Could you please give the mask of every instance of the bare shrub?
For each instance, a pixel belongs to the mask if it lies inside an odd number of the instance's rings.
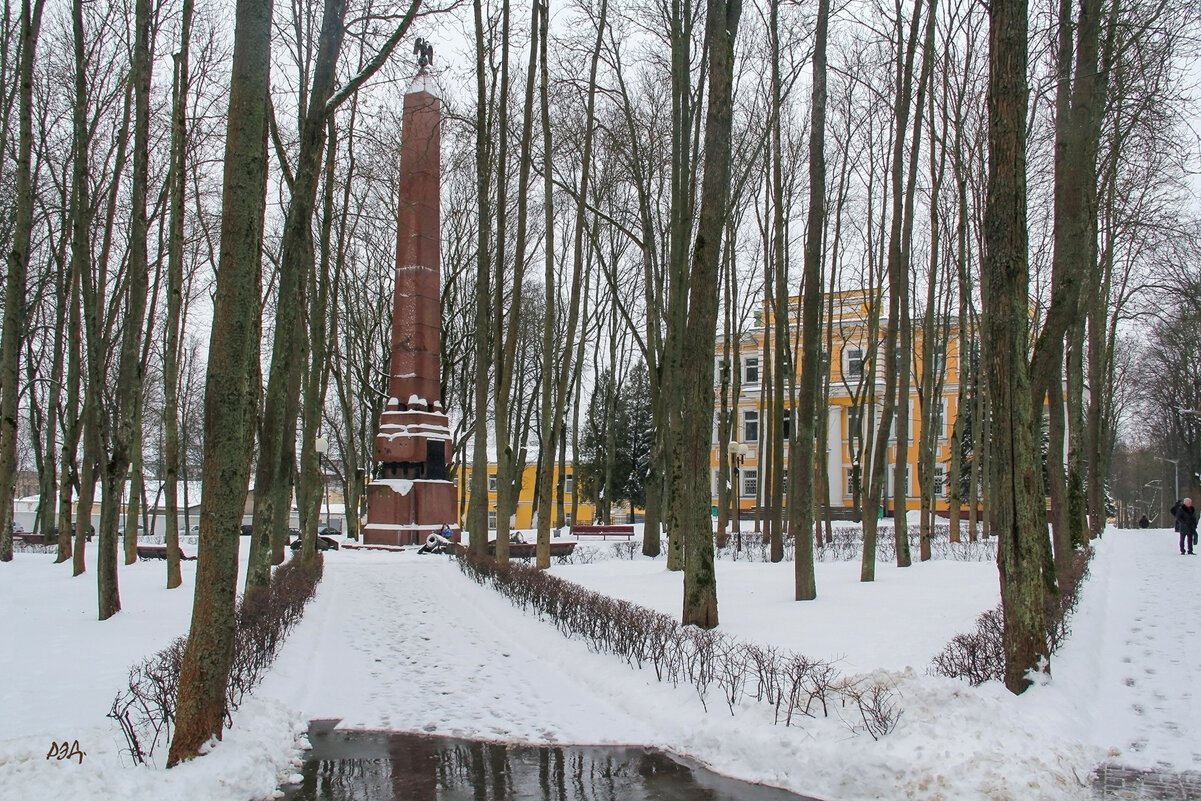
[[[754,699],[775,706],[780,695],[779,675],[780,671],[779,662],[780,657],[778,649],[772,646],[761,646],[749,643],[746,647],[747,662],[756,682],[754,693]]]
[[[141,763],[151,756],[159,744],[169,742],[175,718],[175,705],[178,692],[178,682],[186,638],[179,637],[153,657],[144,660],[130,669],[127,690],[117,695],[108,714],[121,728],[136,762]]]
[[[847,721],[848,727],[854,732],[866,731],[874,740],[878,740],[894,730],[902,714],[897,698],[898,694],[893,684],[873,679],[845,682],[840,690],[845,697],[854,703],[859,715],[858,721]]]
[[[717,651],[715,662],[714,677],[732,716],[744,692],[749,673],[749,646],[726,637],[722,637],[714,644]]]
[[[228,725],[247,694],[256,687],[277,654],[286,636],[301,618],[305,606],[315,593],[323,573],[323,557],[319,552],[309,567],[297,556],[275,570],[270,583],[263,591],[244,596],[236,612],[234,652],[227,691],[225,716]],[[121,729],[135,763],[140,764],[151,761],[158,746],[170,742],[175,720],[175,705],[186,637],[179,637],[166,648],[130,668],[126,689],[117,694],[107,716],[115,720]]]
[[[783,707],[785,726],[791,726],[795,715],[815,717],[813,706],[815,700],[821,703],[823,717],[828,715],[827,697],[834,691],[837,672],[832,665],[823,661],[811,659],[800,654],[789,654],[781,664],[786,690],[777,700],[775,711],[777,723]]]
[[[585,548],[581,549],[577,548],[573,552],[568,558],[568,563],[586,565],[601,561],[601,550],[594,548]]]
[[[1002,610],[1000,606],[981,614],[977,619],[975,630],[969,633],[956,634],[943,650],[935,656],[929,669],[930,673],[966,680],[974,686],[990,680],[1003,681],[1005,672],[1004,625]],[[1080,587],[1087,578],[1092,549],[1084,549],[1075,553],[1068,574],[1060,579],[1059,592],[1047,594],[1044,599],[1044,613],[1047,629],[1048,653],[1054,654],[1070,633],[1070,619],[1078,599]]]
[[[791,726],[795,716],[829,716],[829,701],[843,691],[836,668],[826,662],[734,640],[719,631],[681,625],[668,616],[626,601],[595,593],[530,566],[512,563],[502,568],[489,558],[476,558],[464,553],[459,555],[458,564],[466,576],[509,597],[516,606],[550,620],[565,637],[582,639],[591,651],[617,655],[639,669],[649,661],[658,680],[676,686],[685,681],[693,686],[707,712],[709,690],[716,685],[732,715],[754,682],[751,698],[774,707],[775,722]],[[900,712],[893,696],[883,691],[861,694],[862,714],[873,738],[889,732]],[[760,542],[752,549],[767,554]]]
[[[956,634],[942,651],[934,657],[931,672],[940,675],[964,679],[974,686],[990,680],[1003,680],[1004,673],[1003,617],[999,606],[983,613],[978,617],[974,632]]]
[[[613,555],[619,559],[632,560],[641,553],[641,544],[630,540],[622,542],[613,543],[610,549]]]

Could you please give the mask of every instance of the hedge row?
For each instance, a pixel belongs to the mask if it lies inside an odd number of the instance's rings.
[[[770,706],[774,723],[790,726],[804,718],[836,714],[854,733],[865,732],[877,739],[893,730],[902,712],[894,688],[880,677],[842,677],[831,664],[784,650],[737,641],[721,632],[680,625],[673,618],[630,602],[596,593],[524,564],[511,563],[503,568],[491,559],[479,559],[463,553],[457,560],[461,570],[475,581],[507,596],[519,608],[554,624],[565,637],[582,640],[592,651],[619,656],[635,669],[651,668],[660,682],[692,684],[706,710],[715,697],[725,704],[732,715],[746,698]],[[843,709],[852,711],[850,717],[843,717]]]
[[[314,595],[323,573],[323,556],[319,553],[309,566],[297,555],[276,569],[267,590],[243,597],[236,611],[236,627],[233,662],[227,691],[225,716],[228,725],[246,695],[256,687],[275,658],[287,635],[302,617],[305,605]],[[131,668],[126,688],[118,693],[108,714],[122,729],[134,762],[139,764],[151,761],[159,745],[169,745],[174,728],[179,679],[187,637],[179,637],[162,650]]]

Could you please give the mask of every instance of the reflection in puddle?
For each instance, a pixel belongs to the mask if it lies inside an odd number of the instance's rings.
[[[288,801],[494,801],[528,799],[547,801],[813,801],[781,790],[749,784],[722,777],[658,751],[643,748],[590,746],[544,747],[473,741],[406,733],[347,731],[318,732],[315,727],[308,737],[313,747],[302,770],[302,784],[285,789]]]

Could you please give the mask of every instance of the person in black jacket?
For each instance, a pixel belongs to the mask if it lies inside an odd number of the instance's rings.
[[[1198,517],[1191,498],[1185,498],[1180,503],[1176,512],[1176,527],[1179,532],[1179,546],[1181,555],[1186,553],[1192,555],[1197,533]]]

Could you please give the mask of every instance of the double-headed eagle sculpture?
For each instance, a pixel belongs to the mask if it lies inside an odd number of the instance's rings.
[[[420,37],[415,40],[413,52],[418,58],[419,71],[423,71],[428,67],[433,65],[434,57],[434,51],[432,43]]]

